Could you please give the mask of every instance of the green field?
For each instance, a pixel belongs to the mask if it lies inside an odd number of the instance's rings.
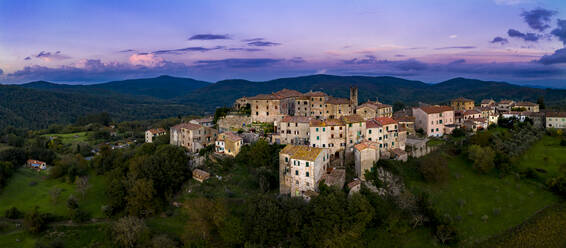
[[[443,213],[453,219],[461,240],[460,244],[464,246],[471,246],[476,243],[483,241],[490,237],[501,233],[510,228],[520,224],[539,210],[557,202],[558,198],[551,193],[543,189],[541,185],[537,185],[531,182],[519,179],[513,175],[502,178],[498,178],[493,175],[481,175],[473,171],[470,162],[463,157],[452,157],[448,162],[451,175],[448,181],[440,185],[433,185],[418,181],[408,183],[409,187],[429,193],[432,201]],[[485,221],[481,220],[484,215],[489,218]]]
[[[0,143],[0,151],[5,150],[10,148],[12,147],[8,145],[3,143]]]
[[[88,137],[88,132],[75,132],[77,133],[59,134],[46,134],[41,136],[46,137],[56,137],[61,140],[62,143],[66,145],[68,144],[72,144],[82,142],[86,142]]]
[[[566,147],[560,145],[561,138],[559,137],[544,136],[541,140],[534,144],[521,158],[517,165],[520,170],[524,170],[528,168],[538,169],[537,174],[542,177],[545,181],[548,179],[559,175],[559,169],[561,164],[566,164]]]
[[[13,176],[5,187],[0,192],[0,213],[4,213],[9,208],[13,206],[24,212],[32,210],[35,206],[39,206],[40,212],[47,212],[65,217],[68,213],[66,206],[66,201],[72,193],[79,199],[79,205],[82,207],[96,218],[102,218],[101,205],[105,202],[104,189],[104,178],[100,176],[89,175],[89,187],[83,200],[76,191],[76,185],[64,182],[60,179],[49,179],[44,171],[39,172],[26,168],[20,168]],[[60,188],[61,192],[56,201],[52,201],[50,191],[56,188]]]

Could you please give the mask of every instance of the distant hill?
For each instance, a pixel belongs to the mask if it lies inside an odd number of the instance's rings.
[[[419,102],[434,103],[447,103],[450,99],[461,96],[479,101],[486,98],[535,101],[542,96],[548,106],[556,106],[566,109],[566,90],[533,88],[515,85],[503,82],[484,81],[464,78],[456,78],[435,84],[392,77],[339,76],[327,75],[312,75],[300,77],[287,78],[258,82],[237,79],[220,81],[216,83],[209,83],[192,79],[163,76],[154,78],[117,81],[94,85],[73,85],[57,84],[41,81],[15,86],[0,85],[0,128],[10,125],[34,128],[43,128],[52,123],[69,123],[86,114],[108,111],[115,120],[125,120],[163,118],[180,115],[211,113],[217,107],[232,105],[235,99],[244,96],[252,96],[262,93],[270,93],[285,88],[306,92],[311,90],[316,91],[323,91],[332,96],[349,97],[349,86],[359,87],[359,102],[378,99],[385,103],[402,102],[409,105],[415,105]]]
[[[196,89],[210,85],[210,83],[187,78],[180,78],[168,76],[161,76],[156,78],[136,79],[117,81],[91,85],[78,85],[58,84],[42,81],[33,82],[21,85],[21,87],[45,90],[64,92],[69,92],[82,93],[96,95],[106,95],[115,93],[119,94],[152,97],[160,99],[169,99],[182,96]]]
[[[479,101],[486,98],[501,99],[509,99],[535,101],[541,96],[545,97],[546,102],[552,104],[566,104],[566,90],[552,89],[541,89],[524,87],[503,82],[497,82],[460,78],[456,78],[436,84],[432,84],[392,77],[339,76],[327,75],[313,75],[304,77],[286,78],[260,82],[255,82],[244,80],[224,80],[193,91],[184,96],[177,99],[180,103],[200,103],[209,108],[231,105],[235,99],[244,96],[251,96],[262,93],[270,93],[285,88],[293,89],[303,92],[314,90],[324,91],[330,95],[342,97],[349,97],[349,86],[355,86],[359,88],[359,98],[361,102],[378,98],[382,102],[391,104],[398,101],[408,104],[415,104],[419,102],[436,103],[444,103],[453,98],[461,96]]]

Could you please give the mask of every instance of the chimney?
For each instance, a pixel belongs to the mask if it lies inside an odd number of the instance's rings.
[[[358,106],[358,88],[353,86],[351,87],[350,88],[350,103],[354,108]]]

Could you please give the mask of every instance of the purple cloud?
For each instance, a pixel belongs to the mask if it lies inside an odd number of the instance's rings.
[[[1,68],[0,70],[0,75],[4,74],[3,73],[3,70]]]
[[[509,29],[508,32],[508,36],[511,37],[523,39],[525,41],[533,42],[537,42],[541,37],[540,35],[533,33],[523,33],[517,30],[513,29]]]
[[[551,34],[557,37],[562,41],[565,46],[566,44],[566,20],[557,19],[557,28],[551,31]]]
[[[263,51],[263,49],[255,48],[228,48],[225,50],[232,51],[241,51],[252,52]]]
[[[197,34],[197,35],[190,36],[188,40],[211,40],[228,39],[232,39],[228,36],[230,35],[211,34]]]
[[[69,59],[70,57],[66,55],[64,55],[59,51],[57,51],[54,53],[42,51],[40,53],[34,56],[34,57],[42,59],[49,62],[55,60],[60,60]]]
[[[177,49],[159,50],[151,52],[154,54],[172,54],[177,55],[184,54],[190,52],[205,52],[209,51],[222,49],[226,47],[223,46],[218,46],[210,48],[202,47],[189,47]]]
[[[530,11],[522,11],[521,15],[526,23],[533,29],[542,32],[546,29],[550,27],[549,23],[552,16],[558,13],[555,11],[543,9],[542,8],[538,8]]]
[[[273,46],[277,46],[282,44],[274,42],[266,41],[262,38],[256,38],[252,39],[244,40],[244,41],[248,42],[247,45],[252,46],[258,46],[262,47]]]
[[[134,49],[127,49],[119,51],[121,53],[125,53],[136,52],[136,50]]]
[[[31,58],[32,57],[28,56],[23,59],[25,60],[31,60]]]
[[[457,64],[462,64],[466,63],[466,60],[464,59],[457,59],[459,60],[455,60],[449,63],[450,64],[452,65]]]
[[[435,50],[439,50],[456,49],[473,49],[477,47],[473,46],[450,46],[448,47],[443,47],[433,49]]]
[[[294,57],[288,60],[288,61],[292,63],[305,63],[306,61],[301,57]]]
[[[197,66],[202,67],[212,67],[216,68],[220,67],[225,68],[248,68],[263,67],[279,63],[283,61],[283,59],[263,58],[228,58],[230,59],[210,60],[202,60],[196,61]]]
[[[546,65],[553,64],[566,63],[566,48],[556,50],[553,54],[549,55],[545,55],[541,57],[538,61],[539,62]]]
[[[508,40],[505,38],[503,38],[498,36],[496,37],[491,41],[489,42],[493,44],[498,43],[502,45],[506,44],[507,42],[508,44]]]
[[[248,42],[262,41],[265,39],[263,38],[253,38],[249,39],[245,39],[241,41]]]

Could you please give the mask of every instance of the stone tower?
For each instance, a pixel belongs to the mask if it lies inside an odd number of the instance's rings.
[[[354,109],[355,108],[358,106],[358,88],[354,86],[353,86],[351,87],[350,88],[350,103]]]

